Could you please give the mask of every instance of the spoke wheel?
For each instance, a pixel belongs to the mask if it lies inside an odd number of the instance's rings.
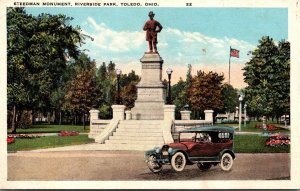
[[[221,159],[220,166],[223,171],[229,171],[231,168],[233,164],[233,160],[232,156],[228,153],[224,153],[226,154],[223,154]]]
[[[210,169],[212,165],[213,164],[207,163],[197,163],[198,168],[202,171],[206,171]]]
[[[149,156],[147,160],[147,165],[150,170],[155,173],[157,173],[161,171],[163,167],[162,164],[161,164],[157,162],[156,161],[156,157],[152,155],[153,156]]]
[[[182,171],[185,167],[186,163],[186,160],[185,156],[182,152],[178,152],[174,155],[173,156],[171,160],[171,165],[174,170],[178,172]]]

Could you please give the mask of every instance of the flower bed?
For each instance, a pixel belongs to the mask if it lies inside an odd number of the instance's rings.
[[[7,137],[7,144],[10,144],[15,142],[15,139],[12,137]]]
[[[267,124],[266,127],[267,130],[270,131],[279,130],[279,128],[274,125],[271,124]],[[263,125],[261,124],[257,124],[256,123],[255,128],[263,129]]]
[[[79,134],[79,132],[74,131],[68,132],[70,131],[60,131],[62,132],[58,133],[58,136],[78,136]]]
[[[289,136],[279,135],[272,135],[266,140],[265,144],[268,146],[275,146],[286,145],[290,145],[290,138]]]

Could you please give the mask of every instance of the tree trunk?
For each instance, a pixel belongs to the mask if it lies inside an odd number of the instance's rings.
[[[16,132],[16,106],[14,103],[13,107],[13,111],[12,122],[11,127],[11,131],[14,135]]]
[[[61,125],[62,119],[62,111],[60,109],[59,116],[59,125]]]
[[[53,109],[51,122],[54,123],[55,123],[56,118],[56,114],[55,109]]]
[[[31,122],[33,126],[35,123],[35,110],[36,109],[32,108],[32,112],[31,115],[32,115]]]
[[[47,112],[47,123],[50,124],[51,120],[51,116],[50,112]]]
[[[83,112],[83,121],[84,131],[85,129],[85,114]]]

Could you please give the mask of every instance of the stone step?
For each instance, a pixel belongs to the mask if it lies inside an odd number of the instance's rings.
[[[161,132],[162,130],[162,128],[157,126],[127,126],[119,125],[117,129],[121,129],[136,130],[151,130],[155,131],[159,129]]]
[[[106,126],[99,127],[95,126],[93,126],[92,129],[104,129]]]
[[[126,144],[134,146],[143,145],[159,145],[164,144],[164,141],[163,140],[159,141],[147,140],[107,140],[106,139],[105,144]]]
[[[119,124],[119,127],[123,127],[134,128],[161,128],[162,125],[160,124]]]
[[[104,130],[102,129],[94,129],[89,132],[102,132]]]
[[[152,149],[156,147],[160,147],[163,145],[140,145],[124,144],[101,144],[103,149],[108,150],[131,150],[146,151]]]
[[[163,120],[123,120],[118,124],[134,125],[161,125],[163,122]]]
[[[142,136],[129,136],[124,135],[120,136],[111,136],[110,135],[109,140],[143,140],[147,141],[148,140],[159,141],[163,141],[163,137],[161,136],[152,137]]]
[[[123,133],[132,132],[139,132],[143,133],[141,132],[149,133],[153,132],[154,133],[161,133],[162,131],[162,129],[154,129],[150,128],[152,129],[146,128],[131,128],[123,127],[119,127],[117,130],[117,132],[125,132]]]
[[[162,136],[162,132],[123,132],[117,131],[113,133],[113,136],[133,136],[148,137],[157,137]]]

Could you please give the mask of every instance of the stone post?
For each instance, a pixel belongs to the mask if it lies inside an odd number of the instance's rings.
[[[213,112],[215,111],[211,110],[206,110],[204,111],[205,115],[205,120],[207,121],[211,121],[213,124]]]
[[[113,113],[113,119],[116,120],[124,120],[125,116],[124,112],[125,110],[125,106],[123,105],[112,105]]]
[[[164,105],[164,120],[175,120],[175,105]]]
[[[94,129],[96,126],[97,125],[93,125],[94,120],[98,120],[99,118],[99,110],[95,109],[93,109],[89,111],[90,115],[90,127],[89,138],[93,138],[93,133]]]
[[[128,111],[125,111],[126,116],[126,120],[131,120],[132,119],[132,115],[130,110],[126,110]]]
[[[97,120],[99,117],[99,110],[93,109],[89,111],[90,115],[90,122],[92,125],[93,120]]]
[[[180,110],[181,116],[181,120],[190,120],[190,117],[191,111],[185,110],[181,111]]]

